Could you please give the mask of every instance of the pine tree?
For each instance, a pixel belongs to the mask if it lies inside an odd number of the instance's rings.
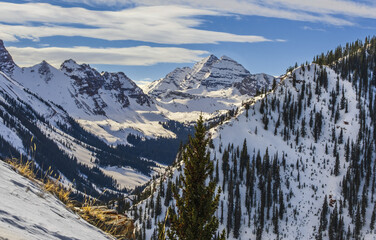
[[[292,81],[293,87],[297,86],[296,85],[296,75],[294,71]]]
[[[279,216],[278,210],[276,206],[274,206],[273,211],[273,217],[272,219],[274,228],[273,229],[273,233],[275,233],[278,237],[279,233],[279,227],[278,222],[279,218],[278,214]]]
[[[249,103],[245,103],[244,106],[246,110],[246,118],[248,118],[248,112],[250,107]]]
[[[280,188],[279,195],[279,217],[282,221],[283,218],[283,214],[285,209],[284,204],[283,193],[281,189]]]
[[[354,234],[356,239],[360,238],[359,237],[362,226],[361,214],[360,210],[360,206],[358,204],[356,215],[355,223]]]
[[[169,204],[170,200],[172,200],[172,184],[170,180],[169,180],[167,184],[167,188],[164,201],[164,205],[167,207]]]
[[[267,130],[268,130],[268,127],[269,119],[266,113],[264,113],[262,120],[262,121],[264,125],[264,129]]]
[[[158,193],[156,201],[155,210],[155,217],[159,216],[160,215],[162,211],[161,200],[161,195],[162,194]]]
[[[375,202],[371,218],[370,225],[370,229],[373,230],[375,226],[376,214],[376,204]]]
[[[334,175],[337,176],[339,175],[340,171],[340,166],[339,155],[340,154],[336,153],[336,157],[334,169]]]
[[[230,179],[228,183],[228,196],[227,219],[227,223],[226,228],[227,226],[227,237],[229,237],[230,232],[233,227],[233,214],[234,206],[233,201],[234,197],[233,190],[233,174],[231,170],[230,175]]]
[[[169,239],[193,240],[194,239],[201,240],[214,239],[216,235],[219,223],[215,213],[218,207],[220,190],[216,193],[216,184],[214,180],[210,181],[206,184],[208,177],[212,174],[214,167],[210,159],[210,155],[207,151],[207,146],[209,141],[206,137],[206,131],[202,116],[200,116],[195,127],[196,132],[194,138],[189,137],[189,144],[183,153],[184,169],[184,174],[179,182],[179,186],[182,191],[182,196],[174,186],[174,197],[176,201],[177,213],[170,212],[171,227],[167,232]],[[220,237],[224,239],[224,233]]]
[[[237,238],[239,237],[239,232],[241,224],[241,218],[242,214],[241,211],[241,201],[239,188],[239,184],[236,185],[235,196],[236,200],[235,201],[235,207],[234,211],[235,215],[234,224],[234,228],[233,233],[234,231],[234,237]]]
[[[327,227],[328,222],[327,218],[328,210],[328,205],[327,196],[325,196],[325,197],[321,212],[320,223],[319,231],[325,231]]]
[[[250,157],[247,150],[247,144],[246,139],[244,139],[243,146],[242,150],[240,154],[240,179],[243,180],[243,174],[244,170],[247,165],[248,162],[249,164]]]

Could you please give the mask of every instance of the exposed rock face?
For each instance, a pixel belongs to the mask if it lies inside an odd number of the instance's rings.
[[[233,87],[237,88],[242,95],[248,94],[249,95],[254,95],[258,92],[256,91],[261,91],[265,88],[270,88],[272,85],[274,77],[271,76],[266,74],[254,74],[256,75],[251,75],[247,76],[240,82],[234,83]]]
[[[17,65],[14,62],[12,57],[4,46],[4,44],[2,40],[0,40],[0,71],[1,71],[9,75],[12,75],[14,69]]]
[[[152,100],[130,79],[123,73],[111,73],[105,72],[101,74],[95,69],[86,64],[78,64],[72,59],[66,61],[61,65],[60,70],[65,74],[74,80],[74,85],[80,95],[86,95],[92,97],[95,105],[94,113],[100,115],[106,115],[105,109],[108,105],[103,99],[102,94],[108,94],[124,108],[128,107],[130,104],[129,98],[136,99],[137,104],[150,106]]]

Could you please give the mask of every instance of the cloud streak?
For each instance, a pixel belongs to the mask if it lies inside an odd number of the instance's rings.
[[[280,18],[285,19],[312,22],[321,22],[334,25],[353,25],[354,23],[347,17],[367,18],[376,19],[376,4],[371,1],[367,2],[361,2],[350,0],[261,0],[230,0],[208,0],[204,1],[200,0],[109,0],[108,2],[103,0],[64,0],[65,2],[76,3],[82,3],[90,5],[127,6],[149,6],[172,5],[188,6],[199,9],[208,9],[220,12],[257,16]]]
[[[0,5],[0,38],[6,41],[17,41],[18,38],[23,38],[37,40],[42,37],[57,36],[77,36],[109,40],[131,40],[164,44],[198,44],[226,42],[246,42],[251,43],[256,42],[271,41],[261,36],[243,35],[197,29],[202,23],[198,16],[214,16],[222,14],[215,11],[195,9],[184,6],[148,6],[126,9],[119,11],[95,11],[82,8],[65,8],[45,3],[39,3],[17,4],[1,2]]]
[[[28,47],[24,48],[12,47],[7,47],[8,50],[13,57],[16,63],[22,66],[30,66],[43,60],[47,61],[52,65],[58,68],[64,60],[72,58],[81,63],[99,64],[120,65],[147,66],[159,63],[185,63],[198,61],[205,55],[209,53],[207,51],[195,50],[191,50],[183,48],[171,47],[159,47],[141,46],[125,48],[96,48],[77,46],[79,47],[65,48],[54,47],[40,48],[36,48]]]

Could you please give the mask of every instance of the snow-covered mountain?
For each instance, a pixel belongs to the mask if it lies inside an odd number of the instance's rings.
[[[79,65],[73,60],[67,60],[62,64],[60,69],[55,68],[44,61],[34,66],[30,67],[21,68],[16,65],[3,45],[0,46],[1,66],[1,70],[34,93],[45,99],[63,107],[66,111],[88,131],[98,136],[110,144],[127,144],[126,138],[129,133],[140,134],[147,137],[156,137],[160,136],[173,137],[173,133],[163,128],[158,122],[167,120],[162,116],[149,96],[145,94],[136,84],[123,73],[100,73],[86,64]]]
[[[194,65],[192,68],[187,67],[175,69],[165,77],[155,81],[144,87],[145,92],[154,97],[160,108],[165,110],[165,115],[174,120],[183,121],[183,119],[194,121],[201,112],[208,118],[216,113],[219,114],[235,108],[239,107],[243,101],[263,90],[267,90],[271,88],[273,83],[274,77],[266,74],[252,74],[240,64],[225,55],[218,59],[215,55],[210,55]]]
[[[373,37],[372,46],[367,45],[360,49],[346,49],[345,53],[350,55],[340,57],[335,63],[327,62],[332,67],[315,64],[303,65],[281,77],[281,83],[268,93],[248,100],[236,116],[208,132],[214,143],[208,148],[215,167],[212,178],[222,190],[218,209],[216,215],[219,221],[219,233],[225,228],[228,239],[376,239],[375,225],[376,213],[375,196],[376,172],[375,168],[376,106],[376,90],[374,66],[376,39]],[[145,191],[152,191],[151,195],[133,207],[129,214],[133,214],[140,231],[140,239],[156,239],[157,223],[164,222],[168,206],[176,206],[171,194],[172,184],[177,184],[184,164],[177,161],[176,166],[160,178],[153,181]],[[321,57],[318,62],[324,63],[328,60]],[[135,211],[145,213],[139,216]],[[361,68],[364,74],[358,75]]]

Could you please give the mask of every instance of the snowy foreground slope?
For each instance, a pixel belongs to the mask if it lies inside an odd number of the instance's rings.
[[[209,149],[215,166],[213,177],[222,189],[221,200],[216,214],[220,222],[219,231],[225,229],[229,239],[340,239],[340,237],[372,239],[376,239],[376,234],[370,227],[372,214],[374,207],[374,193],[375,177],[364,181],[364,172],[374,173],[374,156],[372,135],[374,131],[371,121],[368,98],[357,97],[357,88],[330,68],[312,64],[294,70],[282,78],[281,84],[265,96],[261,96],[250,100],[248,114],[246,109],[242,108],[237,116],[210,131],[214,147]],[[171,195],[171,183],[177,183],[182,168],[174,168],[159,179],[151,183],[149,190],[155,190],[151,196],[137,205],[129,212],[137,221],[142,239],[155,239],[158,221],[164,221],[167,207],[174,204]],[[372,105],[374,91],[370,91]]]
[[[18,174],[7,164],[0,160],[0,239],[19,240],[42,240],[65,239],[79,240],[96,239],[113,239],[93,226],[89,224],[74,213],[66,209],[65,205],[52,195],[46,192],[36,183]]]

